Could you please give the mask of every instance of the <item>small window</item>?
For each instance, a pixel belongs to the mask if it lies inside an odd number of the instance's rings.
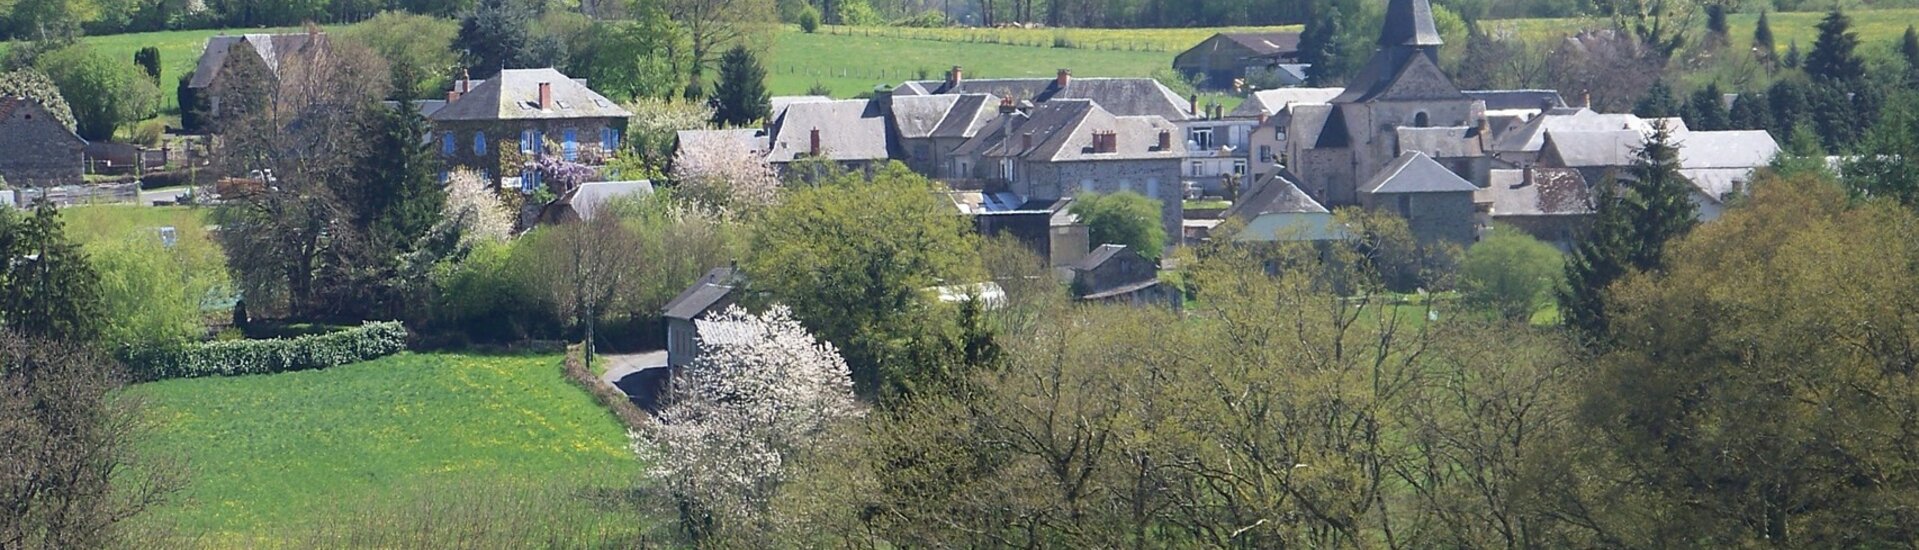
[[[601,146],[603,150],[610,154],[619,148],[620,131],[613,128],[603,128],[601,132],[602,136],[601,142]]]
[[[533,146],[536,141],[534,130],[523,130],[520,135],[520,152],[524,154],[529,154],[533,152]]]
[[[1237,175],[1243,175],[1246,173],[1247,165],[1246,161],[1242,160],[1235,160],[1233,164],[1233,173]]]
[[[1411,219],[1411,206],[1410,195],[1404,194],[1400,194],[1398,197],[1398,208],[1402,218]]]
[[[1155,178],[1149,178],[1146,182],[1146,196],[1152,198],[1159,198],[1159,180]]]
[[[456,148],[454,132],[445,132],[442,137],[442,151],[444,156],[454,156]]]
[[[486,137],[484,131],[475,132],[473,143],[473,151],[476,156],[484,157],[487,153]]]
[[[1261,145],[1259,151],[1259,161],[1263,163],[1268,163],[1274,161],[1273,152],[1271,146],[1265,145]]]
[[[1413,126],[1415,127],[1422,128],[1430,127],[1429,115],[1423,111],[1415,114]]]

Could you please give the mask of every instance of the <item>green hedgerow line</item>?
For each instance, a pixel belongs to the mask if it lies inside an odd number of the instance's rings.
[[[273,373],[333,367],[391,355],[405,350],[408,334],[401,322],[367,322],[358,327],[323,334],[281,339],[218,341],[163,348],[129,350],[124,358],[134,376],[143,381],[212,376],[228,376]]]

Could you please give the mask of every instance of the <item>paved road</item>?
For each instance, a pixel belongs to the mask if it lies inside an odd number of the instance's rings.
[[[141,191],[139,194],[139,203],[143,206],[150,206],[160,201],[174,202],[177,203],[180,197],[188,193],[188,188],[183,186],[147,191]]]
[[[620,389],[637,405],[650,412],[658,412],[658,393],[663,390],[667,379],[667,353],[662,351],[637,354],[607,355],[596,356],[596,361],[603,361],[607,368],[602,380]]]

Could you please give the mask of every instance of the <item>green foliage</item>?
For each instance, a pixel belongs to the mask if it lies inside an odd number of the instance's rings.
[[[160,81],[162,67],[160,50],[156,47],[149,46],[142,48],[135,53],[134,62],[144,70],[150,80],[154,81],[157,85]]]
[[[1900,40],[1899,50],[1902,60],[1906,63],[1909,74],[1908,82],[1919,84],[1919,28],[1909,25]]]
[[[1308,70],[1310,83],[1316,86],[1325,85],[1340,81],[1347,72],[1348,66],[1356,63],[1344,59],[1345,55],[1339,43],[1340,37],[1344,33],[1343,18],[1337,2],[1328,2],[1325,8],[1325,12],[1308,20],[1300,38],[1299,49],[1300,62],[1312,65]]]
[[[1560,312],[1566,324],[1591,344],[1603,344],[1610,336],[1609,286],[1631,272],[1655,271],[1661,268],[1666,243],[1687,233],[1696,224],[1697,206],[1690,200],[1691,186],[1678,172],[1677,148],[1668,129],[1660,125],[1638,153],[1629,171],[1630,180],[1602,183],[1594,227],[1587,233],[1566,263],[1566,288],[1559,293]]]
[[[446,193],[438,178],[442,161],[429,143],[427,122],[410,108],[370,108],[362,116],[355,134],[368,146],[367,153],[357,154],[347,178],[329,182],[326,199],[335,202],[332,216],[347,222],[320,256],[313,289],[321,298],[322,310],[341,319],[401,319],[424,299],[424,283],[431,261],[451,253],[457,236],[431,235],[446,203]]]
[[[453,49],[461,53],[461,66],[468,67],[475,79],[489,79],[501,69],[519,69],[531,66],[531,60],[537,56],[535,41],[531,35],[531,27],[537,17],[532,7],[524,0],[478,0],[473,8],[462,16],[459,29],[453,41]]]
[[[1723,101],[1723,94],[1716,82],[1695,91],[1687,101],[1683,117],[1689,129],[1697,131],[1715,131],[1731,129],[1730,115]]]
[[[808,3],[802,7],[797,18],[798,24],[803,32],[810,34],[815,33],[821,24],[821,17],[819,11],[812,4]]]
[[[205,119],[209,106],[200,98],[198,89],[192,88],[190,84],[194,76],[194,71],[188,71],[179,78],[175,91],[176,103],[180,117],[182,130],[191,133],[205,132],[207,123]]]
[[[76,127],[73,112],[58,87],[46,74],[31,68],[24,68],[16,71],[0,73],[0,96],[16,96],[34,99],[70,130]]]
[[[1821,79],[1835,83],[1855,84],[1865,76],[1865,62],[1855,51],[1859,41],[1858,35],[1850,30],[1852,20],[1836,7],[1818,25],[1819,35],[1811,51],[1803,61],[1806,73],[1816,79]]]
[[[11,211],[0,208],[0,329],[59,341],[92,342],[100,335],[104,322],[102,316],[105,312],[99,275],[79,245],[67,237],[57,211],[49,204],[43,202],[23,220]]]
[[[1767,12],[1762,11],[1755,25],[1753,36],[1753,47],[1761,53],[1762,59],[1770,62],[1777,54],[1774,36],[1769,21]]]
[[[529,248],[542,242],[537,232],[518,241],[479,246],[458,264],[444,264],[434,275],[435,296],[432,307],[433,319],[426,331],[433,335],[452,334],[473,343],[507,343],[530,339],[557,339],[561,336],[562,324],[555,314],[550,295],[543,291],[543,268],[532,261]]]
[[[1565,271],[1563,255],[1551,246],[1515,229],[1501,226],[1467,250],[1460,266],[1461,289],[1469,302],[1488,308],[1504,319],[1524,322],[1552,299],[1553,294],[1560,286]]]
[[[933,286],[974,283],[981,275],[975,235],[964,218],[950,215],[951,208],[937,192],[938,186],[897,163],[889,163],[869,180],[858,174],[842,175],[792,190],[753,223],[752,255],[745,264],[749,285],[767,301],[786,304],[815,335],[838,346],[850,365],[858,394],[886,402],[936,392],[958,381],[970,367],[967,342],[980,337],[963,335],[952,310],[933,302],[927,290]]]
[[[1640,98],[1633,108],[1633,114],[1647,118],[1659,118],[1677,116],[1681,113],[1682,108],[1680,102],[1676,99],[1670,86],[1663,80],[1655,80],[1644,96]]]
[[[637,98],[669,98],[679,91],[680,72],[691,63],[688,41],[685,31],[672,21],[657,6],[641,5],[631,19],[619,21],[597,21],[566,37],[568,55],[564,71],[571,76],[588,79],[595,90],[618,102]]]
[[[135,127],[129,139],[130,143],[150,148],[159,146],[165,131],[165,121],[157,119],[153,119],[140,122]]]
[[[130,62],[110,57],[83,44],[77,44],[40,56],[37,66],[58,88],[73,112],[77,133],[83,138],[93,141],[109,141],[119,127],[150,117],[158,111],[159,92],[156,84]]]
[[[451,45],[460,28],[457,23],[440,18],[394,11],[388,11],[348,27],[339,35],[368,47],[387,61],[393,96],[397,99],[431,99],[444,90],[455,76],[451,71],[457,60]]]
[[[1075,197],[1070,209],[1088,227],[1092,244],[1124,244],[1148,259],[1158,259],[1166,243],[1166,233],[1162,219],[1160,201],[1129,191],[1122,191],[1107,195],[1084,193]]]
[[[742,127],[756,122],[770,116],[769,95],[765,84],[766,72],[755,55],[743,46],[735,46],[722,56],[720,70],[720,81],[714,93],[717,108],[714,114],[716,124],[729,127]]]
[[[1889,199],[1910,207],[1919,208],[1919,95],[1909,91],[1893,97],[1877,122],[1866,135],[1859,148],[1859,154],[1850,158],[1843,169],[1845,183],[1858,195]]]
[[[323,334],[264,340],[234,340],[129,348],[123,358],[136,377],[145,380],[262,374],[329,368],[382,357],[404,351],[408,334],[401,322],[368,322],[360,326]]]
[[[176,227],[176,245],[166,247],[155,229],[140,229],[119,239],[104,239],[88,243],[86,247],[100,278],[104,318],[103,341],[140,348],[175,346],[198,339],[205,334],[206,303],[227,292],[227,280],[219,250],[203,233]]]

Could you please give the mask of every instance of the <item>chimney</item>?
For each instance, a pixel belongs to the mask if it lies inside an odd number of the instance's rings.
[[[1263,127],[1267,125],[1270,120],[1270,116],[1262,111],[1258,118],[1258,127]]]
[[[552,110],[552,88],[550,82],[540,82],[538,85],[538,98],[540,110]]]
[[[1522,169],[1522,184],[1518,187],[1524,187],[1534,185],[1535,169],[1532,164],[1527,164]]]
[[[461,92],[458,89],[447,91],[446,99],[446,103],[450,104],[458,100],[462,96]]]
[[[1162,129],[1158,133],[1158,138],[1156,150],[1162,152],[1171,150],[1171,131]]]
[[[1196,117],[1200,115],[1200,113],[1197,94],[1193,94],[1189,96],[1189,114]]]
[[[812,128],[810,132],[810,141],[809,154],[816,157],[822,154],[821,133],[818,128]]]
[[[1095,153],[1115,153],[1117,150],[1117,134],[1111,131],[1096,131],[1093,135],[1093,145]]]
[[[1585,108],[1590,109],[1592,104],[1591,99],[1591,95],[1589,90],[1582,92],[1582,107]]]
[[[472,83],[469,70],[463,68],[460,90],[462,94],[469,93],[471,90]]]
[[[954,65],[948,75],[947,82],[948,88],[957,88],[963,81],[963,70],[962,66]]]
[[[1070,69],[1063,68],[1058,69],[1055,84],[1057,88],[1065,88],[1070,83],[1071,75]]]
[[[999,113],[1002,115],[1012,114],[1016,109],[1016,105],[1014,99],[1009,96],[1001,99],[1001,103],[999,109]]]

